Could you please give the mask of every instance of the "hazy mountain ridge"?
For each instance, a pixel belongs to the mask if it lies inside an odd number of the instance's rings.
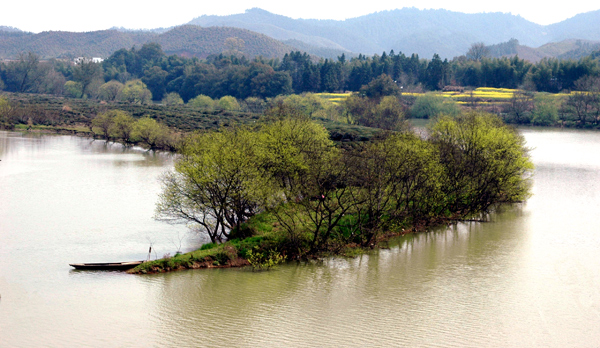
[[[597,24],[600,23],[600,10],[598,10],[577,15],[564,21],[547,26],[550,38],[549,42],[563,41],[569,39],[575,39],[595,41],[600,41],[600,26]]]
[[[37,34],[22,31],[16,28],[0,26],[0,59],[15,59],[20,53],[33,52],[44,58],[70,58],[78,56],[107,57],[117,50],[123,48],[139,47],[148,42],[159,42],[166,53],[202,57],[228,50],[225,40],[230,37],[243,39],[242,52],[248,56],[281,57],[289,51],[299,49],[313,55],[328,58],[335,58],[343,53],[348,57],[364,54],[379,54],[392,50],[410,55],[415,52],[422,58],[431,58],[435,52],[443,58],[451,58],[465,54],[473,42],[482,42],[489,46],[505,43],[514,38],[519,41],[513,52],[499,55],[515,55],[534,62],[547,57],[570,58],[577,59],[599,49],[600,35],[600,10],[577,15],[560,23],[544,26],[530,22],[519,16],[503,13],[490,13],[468,14],[444,10],[420,10],[412,8],[378,12],[342,21],[332,20],[294,19],[255,8],[242,13],[226,16],[201,16],[180,27],[131,30],[123,27],[84,33],[78,32],[48,31]]]
[[[166,54],[181,54],[187,56],[195,56],[203,58],[212,54],[218,54],[227,50],[225,39],[232,37],[242,39],[243,43],[239,51],[251,57],[262,56],[269,58],[282,57],[287,53],[296,49],[265,35],[243,29],[228,27],[221,27],[203,28],[196,26],[185,25],[168,30],[162,34],[149,30],[130,31],[124,30],[106,30],[82,33],[78,32],[49,31],[36,34],[23,32],[0,31],[0,59],[14,59],[22,53],[32,52],[38,55],[43,59],[58,58],[71,58],[79,56],[96,57],[107,57],[116,51],[123,48],[140,47],[145,43],[152,42],[160,43]]]
[[[22,32],[20,29],[14,27],[8,26],[0,26],[0,31],[11,32],[15,33]]]
[[[590,55],[594,52],[600,50],[600,42],[587,40],[571,39],[546,44],[536,48],[520,45],[519,41],[515,39],[508,40],[510,41],[488,46],[489,56],[494,58],[503,57],[511,57],[516,55],[520,58],[535,63],[545,58],[573,59],[577,60]]]
[[[296,19],[274,14],[255,8],[240,14],[225,16],[200,16],[188,23],[203,26],[235,26],[257,31],[281,40],[299,40],[314,46],[339,49],[366,54],[378,54],[393,49],[407,54],[416,53],[423,57],[428,58],[436,53],[443,57],[450,58],[464,54],[473,42],[483,42],[488,45],[504,42],[516,37],[524,46],[538,47],[547,43],[569,39],[600,40],[600,28],[597,24],[600,20],[600,10],[581,14],[556,24],[545,26],[528,21],[520,16],[504,13],[490,13],[468,14],[444,10],[421,10],[410,8],[378,12],[342,21],[330,20]],[[329,43],[334,42],[335,47]]]
[[[151,33],[125,33],[113,30],[102,30],[104,31],[85,32],[81,33],[77,32],[51,31],[42,32],[37,34],[20,32],[23,34],[17,36],[8,34],[5,32],[0,32],[0,58],[7,59],[13,59],[22,53],[32,52],[38,55],[43,59],[56,58],[70,58],[79,56],[98,57],[107,57],[118,49],[125,48],[129,48],[136,45],[140,46],[144,43],[152,39],[155,35]]]

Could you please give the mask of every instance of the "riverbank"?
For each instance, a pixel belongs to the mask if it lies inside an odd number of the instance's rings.
[[[105,102],[97,100],[69,98],[46,95],[18,93],[0,92],[0,101],[5,100],[8,107],[5,111],[0,108],[0,129],[10,130],[37,129],[45,129],[49,131],[56,129],[62,134],[70,134],[93,133],[95,137],[104,137],[99,127],[93,125],[93,121],[97,116],[116,110],[126,113],[136,120],[143,118],[152,119],[176,133],[187,134],[195,132],[228,129],[244,126],[251,127],[264,120],[264,113],[258,113],[247,111],[233,111],[214,109],[204,109],[186,105],[175,105],[153,104],[144,105],[121,102]],[[341,142],[368,141],[377,135],[381,129],[356,125],[320,118],[319,122],[330,132],[332,140]],[[111,139],[117,138],[123,134],[111,135]],[[134,139],[125,139],[129,141]]]
[[[236,239],[220,244],[209,243],[196,250],[172,256],[168,255],[160,259],[145,262],[126,272],[132,274],[152,274],[195,269],[251,267],[256,270],[265,270],[285,261],[316,260],[332,256],[354,258],[375,249],[386,249],[392,239],[411,234],[427,233],[432,229],[439,226],[455,224],[459,222],[470,221],[485,222],[481,220],[468,220],[457,218],[441,218],[433,220],[428,223],[389,231],[380,234],[372,244],[366,247],[353,243],[345,245],[337,250],[325,250],[314,254],[294,255],[285,250],[285,245],[280,244],[284,232],[279,228],[279,224],[268,214],[261,214],[255,219],[248,222],[244,227],[246,231],[250,230],[256,235],[243,239]],[[260,226],[264,230],[259,231],[255,230],[256,226]],[[277,254],[282,256],[278,260],[275,259]]]

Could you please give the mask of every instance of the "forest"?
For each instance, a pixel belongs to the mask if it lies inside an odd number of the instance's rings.
[[[557,126],[596,127],[600,124],[600,70],[597,53],[578,60],[546,59],[534,64],[518,58],[487,58],[489,51],[480,44],[474,44],[465,55],[449,61],[434,55],[431,60],[391,52],[369,57],[362,55],[347,60],[343,54],[337,60],[317,59],[305,53],[291,51],[281,59],[248,59],[235,49],[244,43],[232,38],[227,43],[229,51],[202,59],[165,54],[159,44],[154,43],[117,51],[101,63],[84,60],[77,64],[59,60],[42,61],[32,53],[22,54],[18,60],[0,63],[0,88],[7,92],[64,97],[79,105],[95,101],[129,112],[138,117],[146,115],[158,119],[164,112],[163,122],[187,132],[198,126],[197,118],[187,116],[218,111],[259,114],[281,102],[300,108],[313,117],[359,126],[392,129],[399,118],[429,118],[442,113],[456,114],[460,108],[481,109],[499,115],[508,123]],[[315,97],[316,93],[345,92],[333,103]],[[481,96],[478,91],[486,88],[504,92],[496,100]],[[469,97],[438,98],[449,93],[462,94]],[[98,113],[91,103],[87,118],[92,118]],[[22,125],[27,123],[28,117],[17,117]],[[221,123],[216,120],[213,126],[205,124],[199,128],[210,128]],[[50,120],[42,124],[50,125],[56,121]]]
[[[509,88],[552,93],[577,90],[576,81],[587,76],[597,76],[600,72],[598,61],[593,54],[579,60],[544,59],[535,65],[515,56],[511,58],[488,58],[484,55],[474,54],[475,45],[464,55],[450,60],[442,59],[436,54],[430,59],[424,59],[415,54],[408,56],[392,51],[369,57],[362,55],[347,60],[343,54],[337,60],[316,58],[301,52],[290,52],[281,59],[247,58],[235,48],[243,44],[241,39],[229,38],[226,46],[230,48],[221,54],[210,56],[206,59],[188,58],[176,55],[166,55],[158,43],[145,44],[140,48],[120,49],[101,63],[83,62],[77,65],[61,60],[41,61],[34,53],[23,54],[15,61],[5,62],[0,65],[0,88],[10,92],[41,93],[106,100],[114,97],[105,91],[107,84],[124,84],[132,80],[141,80],[150,92],[152,101],[161,101],[167,93],[176,93],[186,102],[200,94],[215,98],[232,96],[238,99],[245,99],[249,97],[269,98],[290,93],[356,91],[383,74],[387,75],[404,91],[428,91],[441,90],[448,86]]]

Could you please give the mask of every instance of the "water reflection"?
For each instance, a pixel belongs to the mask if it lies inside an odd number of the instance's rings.
[[[94,155],[94,161],[107,160],[113,165],[121,166],[128,165],[135,161],[135,166],[150,167],[163,167],[167,161],[172,161],[173,154],[162,152],[151,151],[135,146],[126,146],[119,143],[111,142],[83,137],[34,133],[22,132],[24,133],[0,131],[0,159],[5,161],[15,157],[23,158],[19,155],[33,156],[45,152],[47,157],[49,151],[58,156],[68,153],[71,158],[73,151],[84,157]]]
[[[332,258],[321,264],[288,264],[273,272],[254,273],[246,270],[202,270],[147,277],[148,289],[155,289],[160,283],[160,290],[154,292],[157,308],[160,337],[169,337],[162,344],[192,345],[196,342],[203,342],[209,346],[377,346],[420,345],[436,335],[452,335],[440,341],[440,345],[494,345],[499,336],[489,335],[488,329],[494,322],[498,312],[511,310],[509,305],[523,296],[514,286],[523,275],[519,267],[526,249],[525,236],[519,232],[525,219],[522,207],[518,206],[493,216],[495,222],[486,224],[470,223],[437,230],[431,233],[407,236],[398,240],[390,248],[352,259]],[[511,330],[517,330],[531,318],[511,318]],[[227,334],[222,334],[223,323],[227,323]]]

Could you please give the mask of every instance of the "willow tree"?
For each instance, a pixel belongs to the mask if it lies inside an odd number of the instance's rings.
[[[142,117],[135,122],[132,132],[130,136],[140,139],[142,142],[147,144],[151,149],[155,149],[162,145],[166,143],[166,140],[169,134],[169,130],[167,126],[164,125],[149,117]]]
[[[115,138],[120,139],[126,143],[130,143],[132,140],[132,136],[134,131],[136,120],[125,111],[118,110],[114,110],[115,113],[114,116],[110,131]]]
[[[393,225],[418,222],[439,214],[443,169],[439,162],[437,149],[430,143],[409,132],[390,134],[382,139],[378,139],[364,146],[363,151],[356,152],[350,156],[354,164],[354,180],[353,185],[357,187],[356,194],[363,197],[361,204],[357,205],[356,215],[361,217],[360,222],[361,237],[364,244],[369,244],[379,231]]]
[[[152,94],[145,84],[141,80],[137,79],[138,80],[133,80],[127,81],[121,91],[120,96],[121,101],[128,102],[134,104],[150,104],[152,99]]]
[[[14,110],[8,100],[3,97],[0,97],[0,128],[4,127],[8,128],[12,128],[13,122],[14,124],[13,116]]]
[[[466,215],[485,212],[494,204],[506,202],[510,203],[524,200],[529,194],[529,176],[533,166],[529,158],[524,138],[514,129],[504,124],[498,116],[482,113],[470,112],[456,118],[442,117],[430,128],[430,141],[438,148],[441,163],[445,171],[445,178],[442,186],[448,211],[453,214]]]
[[[233,229],[237,228],[260,209],[269,178],[265,177],[256,160],[257,138],[255,134],[246,130],[229,131],[208,133],[195,137],[184,147],[182,156],[175,165],[175,170],[162,176],[163,191],[160,195],[156,210],[156,218],[177,223],[187,223],[191,227],[207,234],[213,243],[226,241]]]
[[[111,110],[106,112],[98,114],[94,119],[93,118],[91,123],[92,127],[92,130],[97,129],[101,132],[102,136],[108,141],[111,137],[111,130],[113,126],[114,122],[114,118],[119,111],[117,110]]]
[[[340,149],[335,147],[323,126],[311,121],[305,117],[279,119],[261,129],[261,164],[267,177],[272,178],[272,184],[275,190],[268,205],[271,211],[288,234],[289,240],[293,246],[312,252],[326,248],[339,228],[344,217],[356,203],[350,193],[353,188],[347,184],[351,169],[343,159],[343,155]]]

